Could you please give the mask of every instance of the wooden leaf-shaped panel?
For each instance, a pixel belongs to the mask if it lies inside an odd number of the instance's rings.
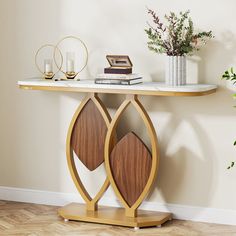
[[[110,157],[110,164],[113,178],[123,198],[127,203],[131,207],[137,200],[143,191],[147,183],[150,173],[151,169],[152,161],[151,155],[148,149],[135,133],[130,132],[119,141],[112,151]]]
[[[85,166],[91,171],[95,170],[98,166],[104,162],[104,147],[105,139],[107,131],[107,127],[105,122],[100,112],[92,100],[90,99],[85,105],[79,114],[77,119],[74,125],[71,138],[71,144],[72,148],[78,157]]]

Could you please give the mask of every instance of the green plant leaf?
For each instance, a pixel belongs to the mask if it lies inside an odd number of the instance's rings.
[[[221,79],[228,78],[229,76],[225,74],[223,74]]]
[[[231,164],[226,168],[229,169],[230,169],[234,167],[235,163],[235,161],[231,162]]]
[[[234,73],[234,70],[232,66],[229,70],[225,71],[223,75],[222,74],[222,79],[233,81],[233,84],[236,84],[236,73]],[[229,169],[230,169],[234,167],[235,163],[235,161],[234,161],[226,168]],[[236,99],[236,94],[233,94],[233,98]],[[236,139],[233,144],[235,147],[236,145]],[[236,106],[234,106],[235,107],[236,109]]]

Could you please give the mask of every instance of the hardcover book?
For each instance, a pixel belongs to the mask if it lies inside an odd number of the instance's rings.
[[[117,68],[111,67],[107,67],[109,68],[104,68],[104,73],[115,74],[128,74],[132,73],[132,68],[121,68],[115,67]]]

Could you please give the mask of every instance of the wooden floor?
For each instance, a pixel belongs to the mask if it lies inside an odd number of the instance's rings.
[[[85,236],[130,236],[134,235],[145,236],[160,236],[158,235],[167,236],[186,236],[205,235],[236,236],[236,226],[232,226],[211,224],[175,220],[165,223],[162,228],[149,228],[141,229],[136,231],[130,228],[94,224],[79,222],[64,222],[57,214],[58,207],[14,202],[0,201],[0,235],[8,235],[21,236],[19,235],[38,236],[68,235]]]

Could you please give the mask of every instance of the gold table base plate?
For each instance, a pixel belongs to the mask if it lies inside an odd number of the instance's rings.
[[[166,221],[171,220],[172,214],[170,213],[158,212],[152,211],[138,210],[138,216],[134,218],[125,216],[125,209],[121,208],[110,207],[104,206],[99,206],[98,211],[87,211],[85,204],[72,203],[59,209],[58,214],[65,219],[70,220],[80,221],[87,222],[105,224],[122,226],[131,227],[144,227],[159,226],[166,222]]]

